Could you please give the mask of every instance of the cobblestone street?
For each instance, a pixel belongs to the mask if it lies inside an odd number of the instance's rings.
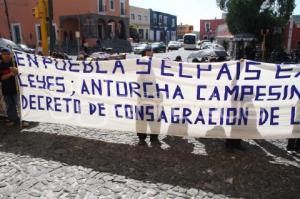
[[[242,143],[247,147],[247,151],[230,153],[225,150],[223,140],[194,139],[190,138],[160,137],[163,144],[161,148],[142,147],[136,146],[137,140],[136,136],[132,133],[87,129],[49,124],[42,124],[20,132],[16,129],[7,130],[1,125],[0,144],[0,198],[84,198],[88,199],[97,198],[299,198],[300,188],[300,156],[296,154],[290,155],[284,149],[286,141],[251,141]]]

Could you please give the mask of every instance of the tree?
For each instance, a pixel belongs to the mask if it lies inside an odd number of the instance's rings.
[[[289,19],[292,14],[295,7],[295,0],[217,0],[217,3],[220,8],[228,14],[226,20],[229,29],[232,34],[247,33],[254,34],[257,38],[261,38],[261,30],[269,29],[271,34],[270,33],[270,38],[274,37],[277,38],[279,34],[282,39],[281,33],[283,28],[287,23]]]
[[[132,23],[129,27],[130,37],[134,39],[132,40],[139,42],[139,36],[138,29],[136,25],[132,25]]]

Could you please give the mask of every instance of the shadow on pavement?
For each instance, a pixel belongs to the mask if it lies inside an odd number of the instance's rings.
[[[224,142],[220,140],[204,139],[198,140],[204,144],[208,155],[197,155],[189,152],[185,153],[170,149],[162,150],[163,149],[143,148],[125,144],[107,143],[102,141],[70,136],[50,134],[39,132],[22,132],[18,133],[4,132],[3,127],[0,128],[0,151],[22,155],[28,155],[35,158],[40,158],[57,161],[70,165],[82,166],[88,168],[101,172],[108,172],[114,174],[125,176],[132,179],[156,183],[161,183],[188,188],[194,188],[199,189],[216,194],[223,194],[229,197],[256,198],[298,198],[300,189],[300,169],[295,166],[274,163],[272,157],[267,156],[263,150],[257,146],[244,143],[248,149],[246,152],[239,152],[232,154],[224,152]],[[267,150],[273,150],[269,146]],[[277,148],[273,154],[278,152]],[[260,143],[262,147],[265,143]]]

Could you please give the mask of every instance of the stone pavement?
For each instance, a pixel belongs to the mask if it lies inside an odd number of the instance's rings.
[[[16,129],[7,129],[0,125],[0,198],[19,198],[23,199],[32,198],[73,198],[77,199],[112,198],[134,198],[138,199],[159,198],[292,198],[300,198],[300,154],[288,154],[285,150],[286,140],[274,140],[246,141],[242,143],[247,147],[247,151],[230,153],[225,150],[223,140],[165,137],[160,137],[163,144],[161,148],[142,147],[136,146],[138,140],[133,133],[97,130],[50,124],[40,124],[30,129],[20,131]]]

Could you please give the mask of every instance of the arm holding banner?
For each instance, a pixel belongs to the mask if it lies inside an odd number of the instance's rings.
[[[0,77],[0,80],[6,80],[12,77],[15,77],[16,76],[18,72],[17,68],[13,67],[10,67],[10,73],[3,75]]]

